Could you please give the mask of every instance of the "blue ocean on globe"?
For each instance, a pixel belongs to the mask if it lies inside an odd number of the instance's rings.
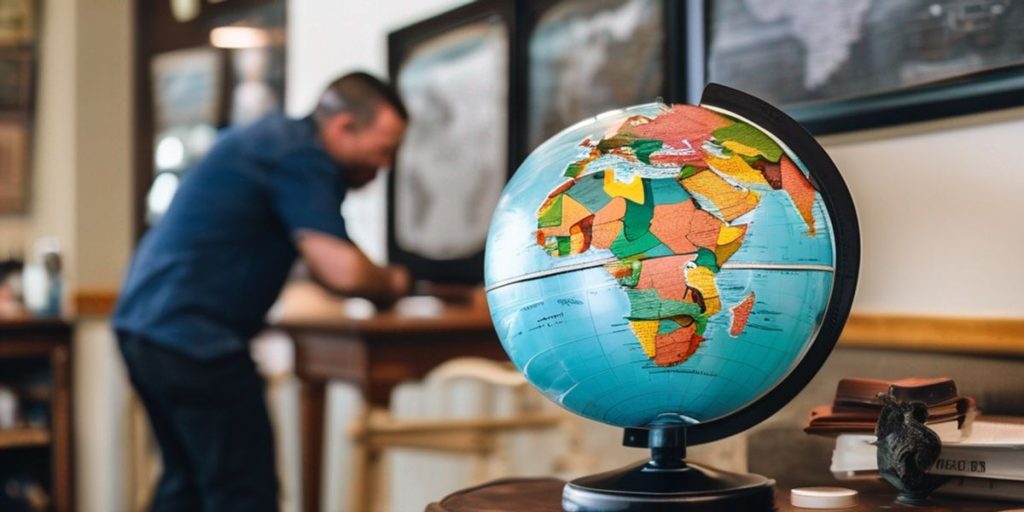
[[[491,221],[485,256],[487,298],[495,328],[512,361],[535,387],[564,408],[588,418],[616,426],[643,427],[665,421],[708,422],[743,409],[774,388],[792,371],[816,337],[833,287],[834,241],[829,218],[810,172],[782,142],[739,117],[702,107],[648,104],[606,113],[568,128],[537,147],[508,182]]]

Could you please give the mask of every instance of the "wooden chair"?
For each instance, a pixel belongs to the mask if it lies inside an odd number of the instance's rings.
[[[487,461],[496,454],[499,446],[498,439],[501,433],[521,431],[540,431],[563,427],[565,415],[546,412],[528,412],[507,417],[486,417],[462,419],[416,420],[398,420],[384,410],[371,410],[351,428],[350,434],[356,449],[356,479],[352,505],[355,512],[373,511],[383,474],[381,461],[386,450],[394,448],[407,448],[467,455],[474,458],[474,479],[480,481],[487,479]],[[460,358],[441,365],[430,373],[424,382],[428,388],[441,389],[453,382],[466,379],[511,389],[518,393],[527,392],[527,384],[521,374],[510,365],[478,358]]]

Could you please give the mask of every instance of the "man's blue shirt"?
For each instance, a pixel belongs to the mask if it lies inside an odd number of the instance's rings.
[[[273,113],[249,127],[228,132],[182,182],[165,216],[142,240],[130,266],[113,319],[114,329],[130,332],[199,359],[209,359],[248,348],[248,340],[262,328],[265,314],[277,297],[298,254],[293,240],[299,230],[313,230],[348,239],[340,207],[346,188],[343,173],[321,147],[313,119],[294,120]]]

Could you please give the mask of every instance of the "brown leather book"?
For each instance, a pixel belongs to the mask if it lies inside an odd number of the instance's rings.
[[[873,433],[875,428],[881,408],[867,407],[854,411],[838,411],[832,406],[827,404],[815,407],[811,412],[808,425],[804,429],[806,433],[820,435],[833,436],[843,433]],[[931,425],[951,422],[955,424],[954,428],[962,428],[965,422],[976,414],[976,407],[974,399],[970,397],[960,397],[929,408],[929,414],[925,424]]]
[[[846,406],[868,405],[882,407],[880,397],[891,393],[897,401],[919,401],[930,407],[939,404],[958,398],[957,386],[952,378],[910,378],[890,381],[886,380],[855,378],[844,378],[839,381],[833,405]]]
[[[928,409],[927,423],[931,425],[953,421],[956,426],[962,426],[969,416],[975,414],[976,405],[972,398],[959,396],[956,384],[951,378],[911,378],[896,380],[887,380],[856,378],[846,378],[839,381],[833,403],[816,407],[811,411],[808,426],[804,429],[808,433],[823,435],[835,435],[841,433],[872,433],[883,405],[882,397],[890,394],[898,401],[916,401],[924,403]]]
[[[928,405],[927,406],[929,417],[956,414],[963,414],[974,407],[974,398],[959,396],[944,401]],[[883,405],[882,402],[870,403],[834,402],[831,407],[831,413],[843,413],[860,414],[877,416]]]

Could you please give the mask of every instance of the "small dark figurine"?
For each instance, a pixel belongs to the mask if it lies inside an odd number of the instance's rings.
[[[898,402],[890,396],[882,396],[883,406],[876,428],[877,462],[880,473],[886,480],[900,491],[896,502],[912,505],[926,505],[928,494],[947,481],[950,477],[926,474],[938,458],[941,448],[941,441],[935,433],[924,425],[928,412],[926,406],[920,402]]]

